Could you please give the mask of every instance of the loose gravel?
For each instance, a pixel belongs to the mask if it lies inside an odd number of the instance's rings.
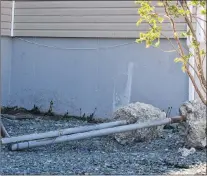
[[[111,136],[97,137],[95,138],[50,145],[19,151],[9,151],[6,146],[1,146],[1,174],[5,175],[30,174],[59,174],[75,175],[79,174],[84,175],[135,175],[166,174],[164,175],[187,174],[201,174],[206,175],[206,150],[196,150],[196,152],[183,158],[178,151],[179,148],[183,147],[183,143],[178,134],[178,133],[171,130],[164,130],[163,135],[161,138],[148,142],[142,142],[129,145],[122,145],[117,143]],[[71,119],[59,120],[45,120],[41,118],[14,120],[3,118],[2,120],[6,128],[11,136],[42,132],[84,125],[88,124],[85,122]]]

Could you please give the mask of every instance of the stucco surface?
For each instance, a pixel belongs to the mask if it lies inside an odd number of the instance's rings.
[[[179,64],[175,64],[173,60],[176,56],[176,53],[170,52],[164,52],[155,48],[146,49],[144,44],[135,44],[132,39],[95,39],[57,38],[25,38],[23,39],[49,46],[56,46],[60,49],[36,45],[21,40],[13,37],[12,42],[11,52],[3,56],[4,63],[7,55],[12,53],[11,64],[8,68],[12,68],[10,72],[3,70],[3,80],[7,80],[8,75],[10,75],[10,95],[9,97],[5,87],[3,92],[5,98],[4,104],[10,106],[18,105],[30,109],[34,104],[38,106],[43,110],[48,110],[51,99],[54,103],[54,111],[63,114],[67,111],[71,114],[75,115],[79,115],[84,113],[88,114],[93,112],[97,108],[95,116],[102,117],[110,117],[112,113],[119,107],[137,101],[150,104],[162,109],[167,109],[168,106],[172,106],[172,115],[177,114],[180,105],[188,99],[188,77],[182,72]],[[161,48],[164,50],[173,50],[167,42],[168,41],[162,40]],[[70,50],[65,48],[97,48],[96,50]],[[98,48],[112,46],[121,45],[124,43],[131,43],[126,45],[111,48],[99,49]],[[4,42],[3,47],[7,48],[4,52],[9,48]],[[7,83],[3,83],[6,88]]]

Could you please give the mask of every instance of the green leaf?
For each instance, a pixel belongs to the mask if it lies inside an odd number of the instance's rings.
[[[175,58],[174,61],[175,63],[182,62],[183,62],[183,59],[181,58]]]
[[[188,60],[189,59],[190,59],[191,56],[192,58],[193,54],[191,53],[190,52]]]
[[[181,35],[181,37],[187,37],[188,36],[186,32],[182,32]]]
[[[190,30],[189,29],[186,34],[187,34],[187,36],[193,35],[192,34]]]
[[[159,6],[164,6],[164,4],[160,1],[156,4]]]
[[[162,25],[161,25],[165,19],[166,16],[171,17],[173,22],[175,22],[176,18],[182,18],[187,16],[189,17],[191,13],[189,9],[189,8],[182,7],[181,4],[177,5],[174,4],[172,0],[168,0],[164,1],[160,0],[157,1],[158,6],[159,6],[164,10],[162,14],[158,14],[156,10],[158,10],[151,3],[151,1],[145,0],[137,0],[135,1],[138,5],[139,3],[138,13],[140,18],[139,18],[137,22],[137,26],[138,26],[142,23],[150,24],[148,25],[151,26],[147,29],[146,27],[145,33],[140,33],[139,39],[136,40],[137,43],[140,43],[145,42],[146,48],[148,48],[151,46],[157,47],[161,44],[160,43],[161,32],[163,32]],[[193,36],[192,32],[188,29],[180,35],[180,33],[179,32],[175,32],[174,35],[178,40],[181,36],[185,37],[189,37],[189,35],[192,39],[191,43],[189,47],[193,49],[197,49],[201,46],[200,45],[199,41]],[[182,71],[185,72],[188,67],[188,62],[190,57],[192,57],[192,53],[189,53],[179,58],[179,57],[174,59],[174,62],[179,63],[179,61],[182,65]],[[206,0],[191,0],[190,2],[193,6],[198,8],[198,7],[202,9],[201,12],[204,15],[206,15]],[[206,55],[206,51],[200,50],[200,53],[195,53],[195,57],[196,57],[200,54],[202,57]],[[175,31],[180,31],[179,30],[175,25]],[[166,9],[167,14],[166,12],[165,14],[164,6]],[[173,28],[171,31],[172,31],[173,34]]]
[[[184,65],[182,66],[182,70],[185,74],[186,70],[186,69]]]
[[[201,57],[202,56],[207,54],[206,53],[204,49],[203,48],[200,52]]]
[[[155,47],[159,47],[160,45],[160,40],[158,40],[154,45]]]
[[[140,39],[136,39],[136,43],[142,43],[142,40]]]
[[[198,48],[200,44],[197,40],[193,39],[191,47],[192,46],[194,48]]]
[[[158,17],[159,24],[160,22],[161,24],[164,20],[164,18],[160,17]]]
[[[139,26],[142,22],[143,20],[141,18],[137,21],[136,25]]]
[[[177,32],[174,32],[174,37],[176,37],[177,39],[178,35]]]
[[[201,10],[201,14],[204,15],[206,15],[206,9],[202,9],[204,10]]]

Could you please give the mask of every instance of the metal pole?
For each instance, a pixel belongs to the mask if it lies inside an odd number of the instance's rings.
[[[69,135],[62,136],[55,138],[51,139],[47,139],[36,141],[31,141],[14,144],[10,146],[10,149],[13,150],[20,150],[35,147],[52,144],[64,142],[68,141],[84,139],[88,138],[93,137],[103,136],[115,133],[119,133],[124,132],[135,130],[143,128],[147,128],[157,126],[163,125],[171,123],[175,123],[180,121],[184,119],[180,116],[173,119],[169,118],[165,118],[165,119],[149,121],[144,123],[135,124],[125,125],[117,127],[110,128],[92,131],[88,132],[80,133]]]
[[[71,134],[83,132],[87,132],[88,131],[101,129],[118,126],[122,125],[126,125],[127,123],[126,119],[121,121],[117,121],[113,122],[103,123],[95,125],[84,126],[71,128],[64,129],[53,131],[43,133],[33,134],[26,135],[14,137],[4,138],[0,141],[2,141],[2,144],[7,144],[19,142],[26,141],[41,139],[45,138],[49,138],[61,136]]]
[[[4,126],[2,122],[2,120],[0,120],[0,137],[10,137]],[[1,117],[0,116],[0,118],[1,118]]]

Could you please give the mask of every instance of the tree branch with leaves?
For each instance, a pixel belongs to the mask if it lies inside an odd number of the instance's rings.
[[[146,48],[149,48],[151,46],[159,48],[160,44],[160,38],[166,38],[177,53],[179,57],[173,61],[182,63],[182,71],[186,73],[189,77],[199,97],[204,104],[207,105],[206,94],[206,89],[207,87],[205,73],[203,68],[204,64],[204,60],[206,60],[206,51],[202,47],[197,35],[196,30],[197,29],[195,24],[199,25],[201,32],[203,32],[205,37],[203,38],[206,46],[206,31],[199,22],[200,19],[206,26],[206,0],[194,0],[190,1],[184,0],[173,1],[167,0],[163,0],[157,1],[157,6],[154,6],[151,1],[144,1],[136,0],[135,3],[141,5],[138,9],[139,19],[137,23],[138,28],[143,22],[149,24],[149,30],[145,32],[140,32],[140,37],[135,41],[138,43],[146,42]],[[170,38],[164,35],[162,28],[164,20],[168,20],[171,24],[173,35],[173,40],[175,40],[177,45],[175,46]],[[187,28],[186,32],[180,33],[176,26],[176,19],[181,19],[179,18],[183,18],[188,29]],[[185,48],[179,39],[184,37],[189,38],[190,43],[188,53],[184,52]],[[164,13],[160,14],[156,12],[156,7],[163,8]],[[199,10],[199,14],[201,14],[205,19],[198,15],[198,14],[191,10],[189,10],[193,8]],[[191,65],[190,58],[193,58],[195,62],[195,65]],[[194,76],[190,70],[194,70],[195,76]]]

